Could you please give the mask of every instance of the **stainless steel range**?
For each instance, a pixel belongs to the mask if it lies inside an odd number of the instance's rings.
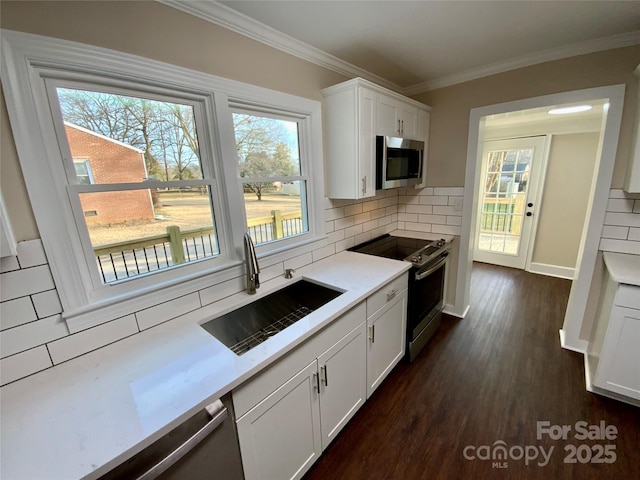
[[[441,322],[441,317],[444,304],[443,299],[445,275],[445,267],[448,260],[452,242],[442,239],[430,241],[426,240],[392,236],[387,234],[351,248],[350,251],[411,262],[412,266],[409,273],[407,324],[407,344],[405,360],[412,362],[436,331]]]

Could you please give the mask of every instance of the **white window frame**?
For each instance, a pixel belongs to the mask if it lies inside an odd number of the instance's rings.
[[[24,177],[36,220],[63,308],[63,315],[72,333],[85,329],[227,280],[241,277],[244,271],[242,255],[242,235],[246,229],[244,205],[233,200],[241,195],[232,115],[229,103],[245,105],[249,109],[263,109],[299,117],[309,158],[308,207],[309,233],[265,245],[257,251],[260,258],[293,250],[298,253],[303,248],[324,238],[323,205],[322,124],[320,102],[274,91],[136,56],[74,42],[3,30],[2,35],[2,82],[15,141]],[[90,278],[88,262],[82,252],[85,247],[69,204],[59,150],[51,117],[43,76],[93,82],[98,78],[120,86],[168,93],[177,92],[177,98],[190,95],[203,101],[210,140],[205,148],[211,148],[211,156],[219,159],[215,166],[222,212],[215,211],[221,253],[214,266],[206,260],[131,279],[123,284],[96,289]]]
[[[313,210],[313,193],[315,186],[310,178],[311,166],[310,160],[312,153],[309,147],[309,137],[304,118],[291,112],[285,112],[262,108],[256,105],[240,105],[230,102],[231,113],[237,113],[294,122],[298,124],[298,140],[300,171],[298,175],[283,177],[253,178],[257,181],[271,182],[280,181],[299,181],[304,183],[303,193],[305,198],[301,205],[303,222],[308,230],[298,235],[287,237],[256,245],[257,254],[277,251],[300,242],[305,235],[309,235],[312,229],[310,220],[311,214],[309,210]],[[238,175],[241,190],[245,180]],[[239,169],[237,156],[235,169]],[[246,226],[246,210],[245,212],[245,230]],[[243,209],[246,207],[243,201]]]

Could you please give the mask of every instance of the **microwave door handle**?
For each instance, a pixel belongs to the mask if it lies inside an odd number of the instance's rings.
[[[443,257],[443,258],[434,265],[426,270],[418,272],[415,275],[415,280],[418,281],[422,280],[434,272],[442,266],[448,261],[448,254],[444,256]]]

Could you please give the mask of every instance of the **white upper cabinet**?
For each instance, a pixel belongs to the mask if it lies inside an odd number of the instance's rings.
[[[383,94],[378,94],[376,117],[376,134],[380,135],[417,139],[418,133],[418,108],[414,105]]]
[[[639,84],[636,99],[636,113],[634,131],[634,136],[632,144],[631,155],[628,166],[624,186],[624,190],[629,193],[640,193],[640,84]],[[636,82],[640,83],[640,66],[639,64],[634,73],[637,79]]]
[[[422,104],[360,78],[323,89],[323,117],[325,156],[327,169],[326,174],[326,194],[329,198],[352,199],[360,199],[374,196],[376,191],[376,136],[387,136],[402,137],[425,141],[425,156],[427,151],[430,108]]]

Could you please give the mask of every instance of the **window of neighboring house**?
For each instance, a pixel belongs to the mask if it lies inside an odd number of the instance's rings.
[[[82,223],[90,243],[88,255],[102,284],[109,284],[183,264],[217,256],[220,252],[216,230],[212,195],[212,176],[202,160],[199,146],[197,120],[201,106],[197,102],[164,98],[154,94],[50,80],[48,86],[50,101],[63,119],[63,130],[58,126],[59,143],[70,155],[63,153],[63,158],[73,158],[73,168],[68,171],[68,193],[75,210],[83,212]]]
[[[270,115],[242,110],[235,110],[233,116],[239,172],[247,221],[247,228],[255,244],[259,245],[304,234],[309,231],[307,211],[307,160],[302,154],[299,119]]]
[[[79,184],[84,185],[89,185],[94,183],[89,160],[83,160],[74,158],[73,161],[75,169],[77,179]]]

